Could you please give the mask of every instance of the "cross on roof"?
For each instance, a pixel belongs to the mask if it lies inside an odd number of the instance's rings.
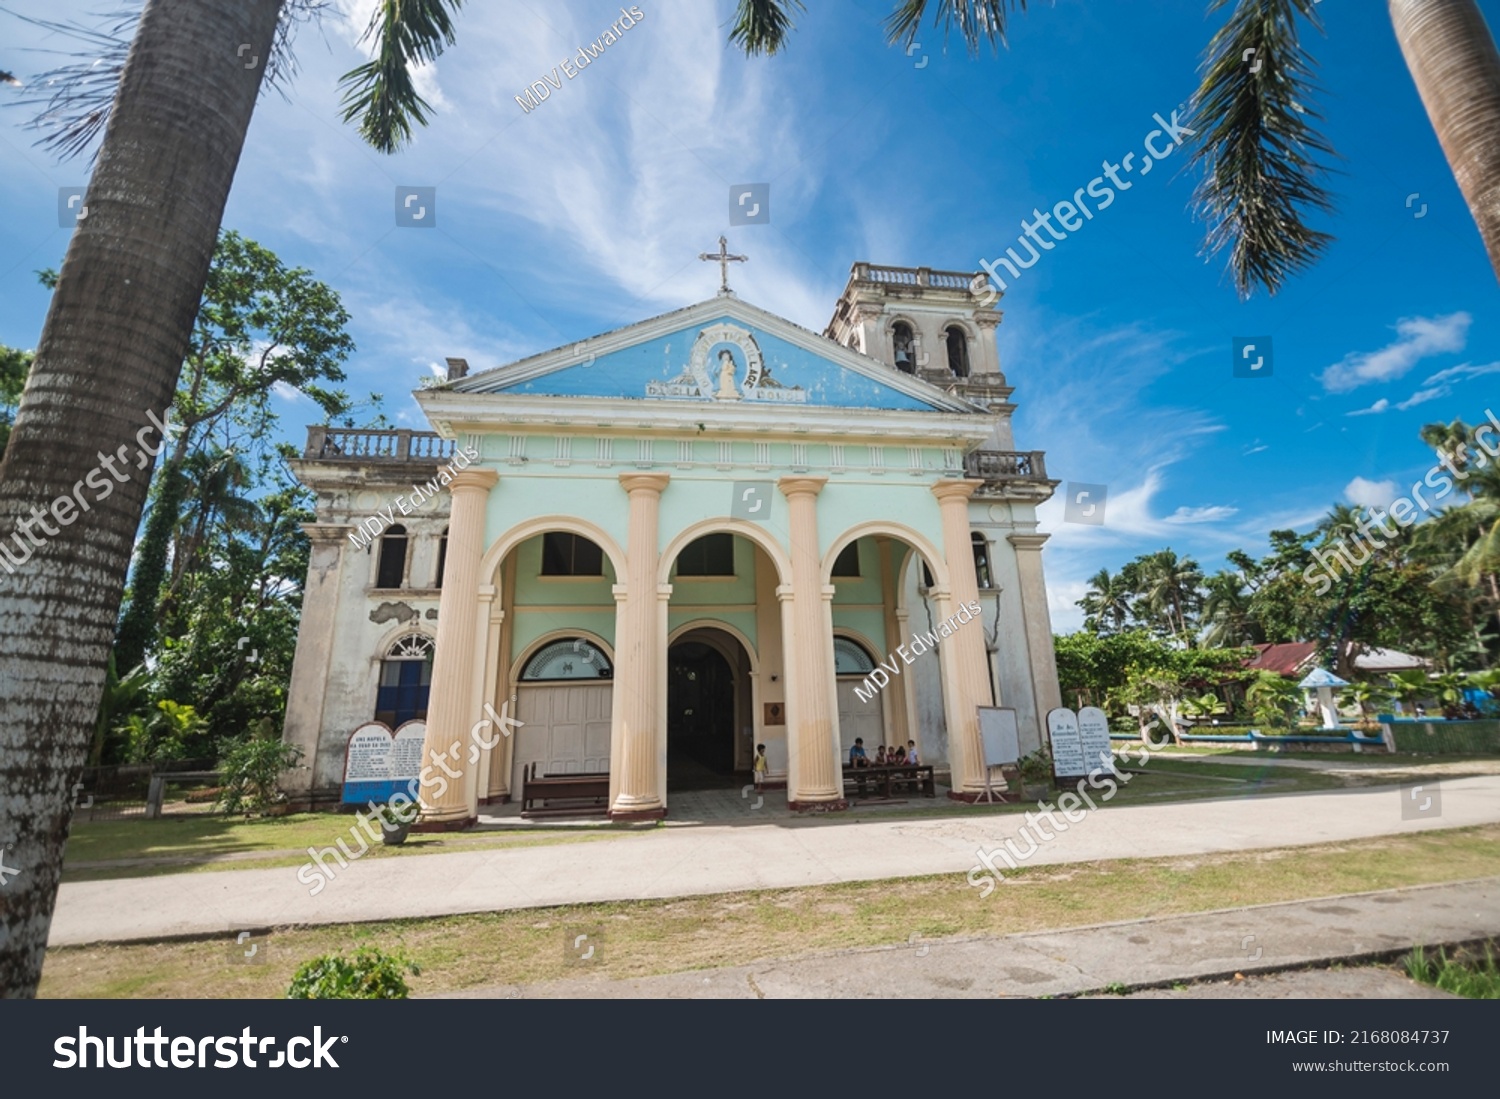
[[[721,235],[718,239],[719,249],[718,253],[700,253],[698,258],[703,261],[718,262],[721,268],[721,284],[720,295],[726,295],[731,293],[727,280],[727,271],[729,262],[747,262],[749,257],[742,255],[735,255],[727,253],[727,239]]]

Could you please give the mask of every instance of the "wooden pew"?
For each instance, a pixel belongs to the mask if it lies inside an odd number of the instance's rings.
[[[534,761],[523,768],[521,797],[523,818],[602,815],[608,812],[609,772],[573,773],[548,776],[540,774],[540,764]],[[591,804],[560,806],[549,804],[558,801],[583,801]]]

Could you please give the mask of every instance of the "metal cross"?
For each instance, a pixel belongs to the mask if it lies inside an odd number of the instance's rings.
[[[727,240],[723,235],[718,238],[719,248],[718,253],[700,253],[698,258],[703,261],[718,262],[721,268],[721,285],[720,294],[731,294],[727,281],[728,262],[747,262],[749,257],[742,255],[735,255],[727,253]]]

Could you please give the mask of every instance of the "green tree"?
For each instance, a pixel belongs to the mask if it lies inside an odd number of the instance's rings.
[[[1233,646],[1262,641],[1265,635],[1251,614],[1251,593],[1247,588],[1242,573],[1221,571],[1203,581],[1202,621],[1206,627],[1202,640],[1205,646]]]
[[[1291,728],[1293,711],[1301,702],[1301,692],[1294,682],[1274,672],[1261,672],[1247,688],[1246,699],[1256,720],[1266,725]]]
[[[329,418],[346,410],[349,402],[345,393],[326,387],[346,380],[342,365],[355,346],[345,330],[349,317],[336,293],[304,269],[286,267],[274,253],[230,230],[218,241],[172,408],[176,437],[157,477],[154,498],[136,556],[127,608],[121,620],[117,638],[118,662],[131,667],[143,661],[155,636],[164,584],[176,588],[216,507],[235,509],[230,486],[244,487],[249,479],[243,467],[230,456],[201,451],[206,439],[224,424],[233,422],[255,439],[269,438],[276,420],[270,401],[274,390],[289,386],[310,396]]]
[[[1138,558],[1138,572],[1141,603],[1150,614],[1163,634],[1177,637],[1189,645],[1196,628],[1196,617],[1202,602],[1200,587],[1204,576],[1193,558],[1181,558],[1169,548]]]
[[[0,345],[0,457],[4,453],[10,434],[16,409],[19,404],[33,356],[31,352]]]
[[[189,351],[228,195],[267,65],[232,63],[237,58],[273,59],[279,25],[307,6],[275,0],[152,0],[143,7],[110,101],[72,121],[72,131],[104,133],[87,194],[90,214],[73,232],[0,470],[0,529],[13,530],[37,502],[71,495],[104,456],[135,447],[138,433],[168,408]],[[0,710],[0,818],[14,823],[14,841],[6,859],[19,870],[0,913],[0,996],[31,997],[38,983],[72,810],[71,782],[89,752],[125,579],[147,495],[149,469],[133,471],[90,513],[38,547],[25,569],[0,573],[0,612],[8,624],[0,643],[0,681],[8,685]],[[450,36],[446,17],[461,0],[411,0],[378,5],[371,27],[379,65],[352,76],[345,88],[361,100],[377,145],[394,148],[423,107],[410,82],[410,67],[439,53]],[[90,447],[58,446],[58,439],[91,441]]]
[[[1125,569],[1113,575],[1106,569],[1102,569],[1089,579],[1090,589],[1077,604],[1085,613],[1085,628],[1097,633],[1119,632],[1125,629],[1132,615],[1132,600],[1138,594],[1131,575]]]

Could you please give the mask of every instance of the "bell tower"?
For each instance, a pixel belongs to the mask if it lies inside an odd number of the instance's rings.
[[[996,298],[985,274],[881,266],[856,261],[823,335],[897,370],[982,406],[996,416],[996,430],[989,447],[1010,451],[1014,445],[1010,422],[1015,406],[1008,401],[1013,391],[1001,371],[995,333],[1003,314],[992,306]]]

